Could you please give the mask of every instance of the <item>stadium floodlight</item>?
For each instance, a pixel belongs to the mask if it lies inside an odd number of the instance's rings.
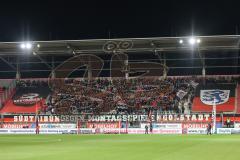
[[[182,38],[181,40],[180,38],[179,43],[182,44],[183,42]]]
[[[197,39],[197,43],[201,43],[201,39]]]
[[[26,49],[31,49],[32,48],[32,44],[30,43],[26,43]]]
[[[201,39],[198,38],[197,40],[195,37],[190,37],[188,41],[189,44],[192,45],[193,45],[201,43]]]
[[[26,50],[24,49],[29,50],[32,48],[32,44],[29,42],[24,42],[26,43],[22,43],[20,46],[22,50],[23,49]]]
[[[25,47],[27,46],[23,43],[19,46],[23,49],[27,48]]]
[[[189,42],[188,40],[189,44],[194,45],[196,43],[196,39],[193,37],[189,38]]]

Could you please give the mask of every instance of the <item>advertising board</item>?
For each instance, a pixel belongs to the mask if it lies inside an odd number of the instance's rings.
[[[182,128],[182,124],[180,123],[152,123],[153,129],[181,129]],[[147,123],[141,123],[141,128],[145,128],[146,124],[148,126],[151,124]]]
[[[205,128],[188,128],[187,130],[187,134],[207,134],[207,129]]]

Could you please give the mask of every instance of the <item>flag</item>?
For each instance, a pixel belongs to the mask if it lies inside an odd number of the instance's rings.
[[[152,122],[152,110],[151,108],[148,114],[148,118],[149,122]]]
[[[194,88],[196,88],[199,84],[199,83],[192,81],[191,80],[189,84]]]
[[[177,93],[177,95],[180,99],[184,98],[184,96],[188,93],[182,90],[179,90]]]

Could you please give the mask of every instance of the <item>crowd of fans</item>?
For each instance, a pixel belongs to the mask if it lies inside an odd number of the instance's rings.
[[[97,114],[101,113],[124,114],[145,114],[150,112],[148,111],[157,112],[162,112],[183,113],[187,114],[191,112],[192,103],[197,85],[201,83],[203,85],[213,83],[232,83],[239,82],[239,77],[223,77],[201,78],[195,77],[171,78],[172,77],[166,79],[148,78],[128,79],[130,80],[122,79],[115,79],[111,80],[107,79],[98,79],[89,81],[81,79],[71,79],[65,80],[61,79],[52,81],[51,86],[53,91],[48,101],[48,105],[52,109],[52,113],[60,114],[62,113],[69,114],[90,113]]]
[[[100,79],[90,81],[73,79],[67,80],[56,80],[52,81],[51,86],[53,91],[47,102],[52,112],[58,114],[62,113],[66,114],[93,113],[97,114],[101,113],[124,114],[144,114],[149,113],[150,110],[154,112],[166,112],[183,113],[190,112],[192,100],[194,96],[195,87],[198,83],[189,78],[171,78],[165,79],[143,78],[141,79],[129,79],[131,80],[120,79],[116,80]],[[179,91],[183,92],[182,96],[177,95]]]
[[[35,92],[31,89],[37,90],[46,100],[44,104],[41,103],[40,112],[44,114],[46,113],[51,114],[98,114],[102,113],[113,114],[147,114],[156,112],[163,113],[182,113],[187,114],[191,112],[192,103],[194,96],[196,87],[200,84],[203,85],[213,83],[230,83],[239,82],[239,78],[231,77],[233,78],[226,77],[214,78],[183,77],[169,77],[165,79],[153,78],[121,79],[96,79],[90,81],[86,79],[55,79],[49,82],[46,80],[31,81],[27,80],[17,82],[17,90],[20,91],[16,96],[20,96],[22,91],[27,92]]]

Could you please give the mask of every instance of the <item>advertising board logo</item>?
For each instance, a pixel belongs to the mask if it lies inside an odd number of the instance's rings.
[[[20,97],[16,99],[13,100],[15,101],[13,101],[15,105],[20,105],[20,106],[24,105],[22,106],[34,105],[36,102],[41,100],[41,98],[40,98],[38,93],[27,93],[29,94],[24,94]]]
[[[216,89],[212,90],[201,90],[200,93],[200,98],[202,102],[203,103],[207,105],[214,105],[214,97],[215,99],[216,105],[218,105],[226,103],[229,99],[230,90],[221,90]]]

